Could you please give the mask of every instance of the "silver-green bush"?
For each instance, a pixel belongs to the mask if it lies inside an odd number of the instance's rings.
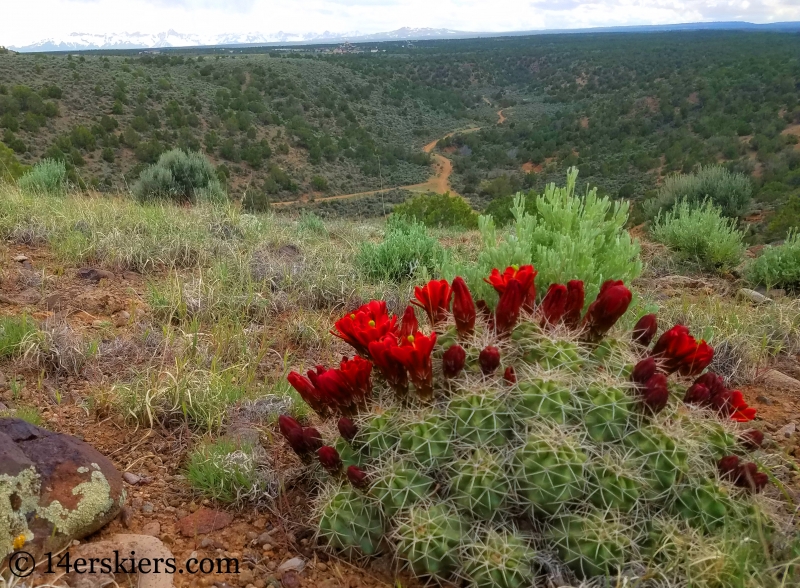
[[[763,251],[762,255],[749,264],[746,271],[746,278],[755,285],[764,285],[768,287],[779,287],[794,290],[800,288],[800,234],[796,229],[790,232],[784,244],[775,247],[769,246]]]
[[[41,194],[60,195],[66,193],[67,178],[66,166],[64,162],[52,159],[44,159],[37,164],[17,181],[19,188],[27,192]]]
[[[659,213],[671,210],[681,201],[685,200],[690,203],[699,204],[707,198],[721,209],[723,215],[729,217],[738,217],[745,213],[750,203],[752,194],[751,180],[741,173],[732,173],[720,166],[701,167],[696,174],[678,174],[667,177],[655,197],[645,202],[643,208],[646,216],[651,219],[655,218]]]
[[[166,200],[195,203],[200,201],[217,202],[226,200],[226,195],[216,175],[214,167],[204,155],[194,152],[187,153],[179,149],[175,149],[161,155],[158,162],[143,170],[132,190],[135,197],[141,201]]]
[[[737,229],[737,221],[723,216],[720,208],[707,199],[698,205],[687,200],[683,200],[677,204],[673,210],[658,214],[651,229],[651,234],[655,240],[666,245],[677,252],[682,258],[695,261],[706,269],[727,270],[737,265],[741,260],[744,251],[743,232]]]

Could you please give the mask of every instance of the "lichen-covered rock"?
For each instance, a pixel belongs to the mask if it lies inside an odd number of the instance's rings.
[[[116,517],[124,503],[125,497],[121,475],[110,461],[88,444],[69,435],[54,433],[30,424],[20,419],[0,418],[0,562],[16,549],[23,549],[38,559],[42,553],[60,550],[74,539],[78,539],[97,531]]]

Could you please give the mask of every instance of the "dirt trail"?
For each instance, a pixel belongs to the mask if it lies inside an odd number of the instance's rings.
[[[342,200],[374,195],[396,189],[407,190],[413,192],[434,192],[440,194],[448,192],[452,195],[459,196],[451,186],[449,180],[453,170],[452,160],[439,154],[432,153],[434,173],[426,182],[416,184],[392,187],[356,193],[323,197],[315,197],[313,202]],[[471,127],[466,129],[449,132],[439,139],[433,140],[422,148],[423,152],[431,154],[440,140],[459,134],[471,133],[479,130],[484,127]],[[299,203],[310,202],[310,194],[303,194],[298,200],[279,202],[273,202],[272,206],[276,208],[284,208]],[[502,109],[497,112],[498,118],[497,125],[502,124],[506,119]]]

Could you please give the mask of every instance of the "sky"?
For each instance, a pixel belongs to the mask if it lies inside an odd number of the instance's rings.
[[[800,0],[21,0],[0,0],[0,45],[20,46],[48,38],[62,38],[74,32],[101,34],[129,32],[158,33],[171,29],[184,34],[210,35],[247,32],[274,33],[279,31],[297,33],[370,33],[390,31],[403,27],[445,28],[466,31],[495,32],[543,29],[739,20],[753,22],[800,21]]]

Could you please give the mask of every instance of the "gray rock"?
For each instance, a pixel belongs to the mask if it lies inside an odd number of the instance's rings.
[[[774,404],[772,400],[767,397],[763,395],[760,395],[756,397],[757,401],[768,406],[770,406]]]
[[[772,369],[763,374],[762,381],[765,388],[773,389],[786,390],[800,392],[800,381],[797,380],[775,369]]]
[[[174,557],[172,553],[160,539],[149,535],[117,534],[104,541],[86,543],[70,551],[71,559],[83,558],[87,560],[109,558],[113,563],[116,551],[120,556],[135,551],[137,560],[149,559],[152,563],[159,559],[163,562]],[[152,568],[150,573],[142,574],[136,574],[137,578],[129,577],[120,584],[135,586],[139,588],[173,588],[173,574],[167,572],[163,563],[157,571]],[[66,585],[76,586],[81,574],[70,574],[64,578]],[[93,574],[82,574],[89,577]]]
[[[24,255],[21,254],[17,255],[12,259],[16,262],[21,263],[26,261],[30,258]]]
[[[103,279],[113,280],[115,276],[112,272],[100,269],[86,267],[78,270],[76,274],[79,278],[87,280],[91,282],[96,283]]]
[[[737,293],[737,297],[748,300],[756,304],[760,304],[769,303],[773,301],[766,296],[754,290],[749,289],[745,288],[741,288]]]
[[[158,521],[154,521],[144,525],[141,532],[143,535],[147,535],[157,537],[160,535],[161,531],[160,523]]]
[[[796,431],[796,423],[792,422],[780,428],[776,433],[778,437],[791,438]]]
[[[154,509],[154,505],[150,502],[144,502],[142,505],[141,509],[143,513],[148,514],[149,514],[153,513]]]
[[[124,481],[131,485],[135,485],[139,484],[142,478],[139,476],[131,472],[124,472],[122,475]]]
[[[303,558],[295,557],[288,560],[280,565],[277,570],[278,574],[282,574],[289,571],[301,572],[306,566],[306,562]]]

